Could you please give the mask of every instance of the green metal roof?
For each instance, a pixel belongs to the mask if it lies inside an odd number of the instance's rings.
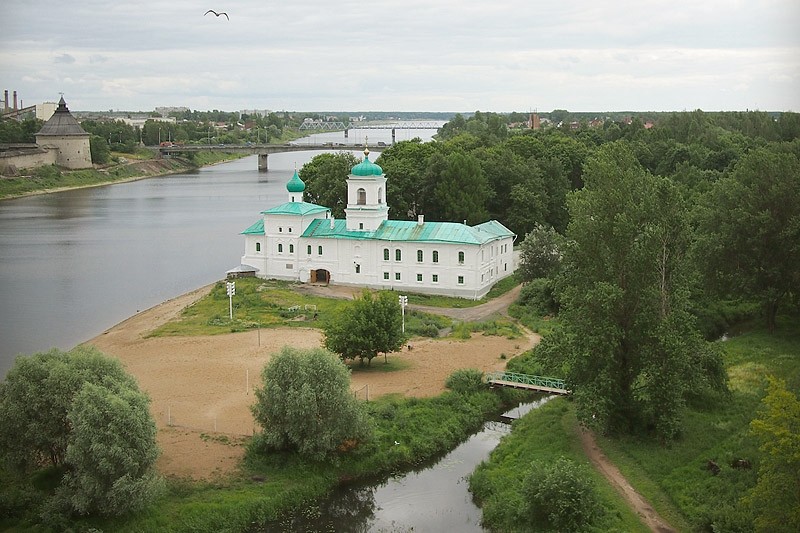
[[[263,219],[259,219],[259,220],[246,229],[240,234],[244,235],[264,235],[264,223]]]
[[[457,223],[447,222],[426,222],[421,225],[415,221],[393,220],[384,221],[376,231],[347,230],[346,225],[346,220],[335,220],[332,229],[329,219],[318,219],[311,222],[301,237],[332,238],[367,240],[441,243],[467,244],[480,245],[504,237],[513,237],[513,233],[498,222],[493,221],[472,227]]]
[[[262,214],[285,215],[306,215],[329,211],[329,208],[306,202],[288,202],[261,212]]]

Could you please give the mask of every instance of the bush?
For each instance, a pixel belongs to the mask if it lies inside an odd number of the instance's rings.
[[[584,469],[572,461],[561,456],[555,462],[533,461],[523,489],[529,517],[534,524],[541,524],[556,531],[577,531],[585,529],[599,518],[602,509],[594,486]]]
[[[540,315],[554,315],[558,313],[558,304],[555,298],[553,287],[553,283],[548,279],[544,278],[538,278],[524,284],[520,293],[517,303],[528,308],[528,310]]]
[[[323,349],[302,350],[284,347],[281,352],[273,356],[262,372],[263,387],[255,390],[257,402],[251,408],[255,419],[263,429],[262,435],[255,439],[252,450],[295,450],[303,457],[320,460],[332,455],[346,441],[358,442],[370,436],[370,428],[364,407],[350,393],[350,372],[337,356]]]
[[[483,374],[480,370],[474,369],[459,369],[452,373],[447,379],[445,384],[447,388],[459,393],[471,393],[479,391],[485,387],[483,380]]]

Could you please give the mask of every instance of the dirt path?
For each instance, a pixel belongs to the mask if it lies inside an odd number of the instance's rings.
[[[506,293],[483,304],[471,307],[461,308],[446,308],[430,306],[409,304],[407,308],[433,314],[437,314],[463,321],[478,321],[483,320],[496,313],[505,314],[508,308],[518,297],[522,286],[518,285]],[[299,286],[297,290],[303,293],[332,298],[352,299],[362,293],[363,288],[333,285],[308,285]]]
[[[591,431],[584,428],[579,430],[583,450],[589,458],[594,466],[612,485],[625,499],[633,510],[651,531],[659,533],[675,533],[675,529],[670,526],[653,508],[651,504],[633,488],[619,470],[605,455],[599,448]]]

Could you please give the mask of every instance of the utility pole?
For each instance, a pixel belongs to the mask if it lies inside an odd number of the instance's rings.
[[[232,311],[232,296],[235,295],[235,282],[226,282],[227,294],[229,297],[229,310],[230,320],[234,319],[233,318]]]
[[[405,333],[405,327],[404,312],[405,308],[407,305],[408,301],[408,297],[400,294],[399,298],[399,302],[401,307],[402,321],[402,332]]]

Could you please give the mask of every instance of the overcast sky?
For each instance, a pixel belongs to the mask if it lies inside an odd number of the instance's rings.
[[[0,89],[16,90],[25,106],[58,99],[62,92],[71,110],[151,110],[157,106],[184,106],[197,110],[265,109],[311,111],[517,111],[565,109],[575,111],[753,110],[800,111],[800,0],[365,0],[131,0],[8,0],[0,13]],[[203,14],[209,9],[227,12],[230,19]]]

